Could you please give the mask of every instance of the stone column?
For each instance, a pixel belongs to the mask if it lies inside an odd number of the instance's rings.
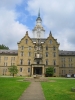
[[[32,77],[33,75],[33,65],[32,67]]]
[[[42,66],[42,74],[44,77],[44,66]]]

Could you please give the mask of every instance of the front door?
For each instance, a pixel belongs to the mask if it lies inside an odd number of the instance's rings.
[[[34,75],[36,74],[41,75],[42,75],[42,67],[34,67],[34,73],[33,71]]]

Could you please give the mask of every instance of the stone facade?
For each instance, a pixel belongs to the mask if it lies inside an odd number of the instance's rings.
[[[37,38],[30,38],[28,34],[28,33],[27,31],[25,35],[20,41],[19,43],[18,41],[18,50],[0,50],[0,75],[10,75],[9,70],[8,72],[8,68],[12,65],[16,65],[18,69],[19,70],[17,75],[20,76],[32,76],[37,74],[38,75],[44,76],[45,74],[46,68],[50,67],[54,67],[54,76],[65,76],[67,74],[71,75],[75,74],[75,51],[65,51],[61,50],[60,52],[59,47],[60,44],[56,41],[58,40],[53,38],[55,37],[53,37],[51,31],[48,37],[46,38],[42,38],[42,36],[43,35],[38,35],[39,31],[38,32],[38,27],[42,28],[45,33],[44,27],[40,26],[42,24],[36,24],[36,27],[34,28],[36,32],[33,32],[34,35],[35,33]],[[41,16],[38,16],[37,21],[39,20],[42,21],[40,17]],[[39,33],[41,34],[41,32]]]

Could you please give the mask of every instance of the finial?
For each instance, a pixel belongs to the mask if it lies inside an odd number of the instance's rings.
[[[52,36],[51,30],[49,36]]]
[[[26,35],[28,35],[28,31],[26,31]]]
[[[40,9],[39,7],[38,17],[40,17]]]

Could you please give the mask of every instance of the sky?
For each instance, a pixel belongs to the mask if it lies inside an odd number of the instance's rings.
[[[27,30],[28,32],[28,33],[31,38],[33,37],[32,30],[36,24],[36,19],[38,15],[39,7],[40,9],[40,15],[42,19],[42,24],[45,30],[45,38],[49,36],[50,31],[51,31],[54,38],[57,39],[58,43],[60,43],[59,50],[75,51],[75,0],[0,0],[0,44],[3,44],[7,46],[11,49],[15,49],[14,50],[18,49],[17,43],[25,36]]]

